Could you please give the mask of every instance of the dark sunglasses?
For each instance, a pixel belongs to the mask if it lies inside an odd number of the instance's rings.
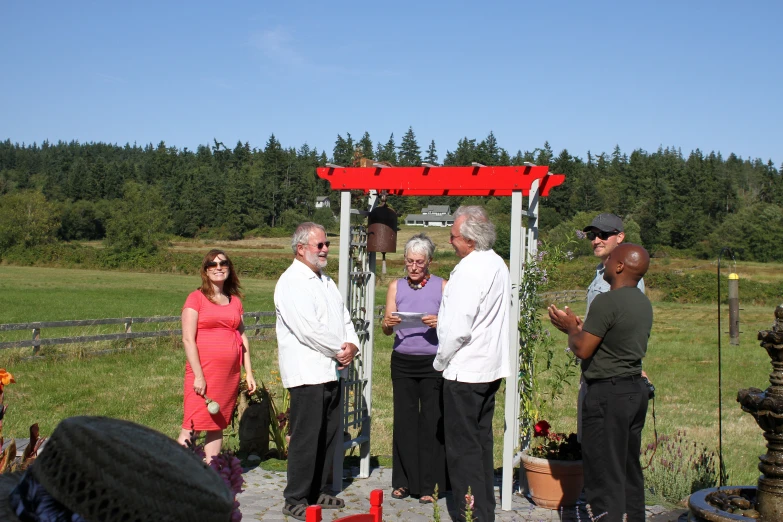
[[[587,238],[592,241],[597,237],[601,239],[602,241],[606,241],[608,238],[618,234],[619,233],[615,231],[611,232],[598,231],[598,232],[590,231],[586,233]]]
[[[207,269],[219,267],[217,268],[228,267],[229,267],[229,262],[230,261],[227,260],[223,261],[211,261],[206,263],[205,266]]]
[[[314,245],[319,250],[323,249],[323,248],[325,245],[328,249],[330,246],[331,241],[327,241],[323,242],[320,242]]]

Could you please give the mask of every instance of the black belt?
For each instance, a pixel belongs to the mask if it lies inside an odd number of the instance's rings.
[[[612,384],[628,382],[634,382],[641,379],[641,373],[636,375],[624,376],[620,376],[598,379],[584,379],[588,386],[596,384],[605,383],[612,383]]]

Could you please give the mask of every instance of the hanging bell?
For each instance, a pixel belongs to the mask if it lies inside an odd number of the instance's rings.
[[[396,253],[397,228],[398,216],[394,210],[390,208],[384,203],[374,208],[368,215],[368,226],[367,251],[371,252]]]

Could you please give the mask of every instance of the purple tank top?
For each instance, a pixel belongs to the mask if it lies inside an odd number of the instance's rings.
[[[427,315],[437,315],[441,304],[443,279],[439,277],[432,275],[425,286],[421,289],[415,290],[410,287],[406,278],[398,279],[396,297],[397,310],[401,312],[410,312],[423,313]],[[401,329],[396,332],[393,349],[400,353],[411,355],[433,355],[437,353],[438,342],[436,329],[426,327],[423,323],[420,328],[411,328]]]

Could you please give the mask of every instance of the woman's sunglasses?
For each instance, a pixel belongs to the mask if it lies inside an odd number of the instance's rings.
[[[229,262],[230,261],[227,260],[223,261],[211,261],[206,263],[205,266],[207,269],[216,268],[229,267]]]
[[[619,234],[616,231],[612,232],[608,232],[600,231],[596,232],[590,231],[586,233],[587,238],[592,241],[597,237],[604,241],[606,241],[609,237]]]

